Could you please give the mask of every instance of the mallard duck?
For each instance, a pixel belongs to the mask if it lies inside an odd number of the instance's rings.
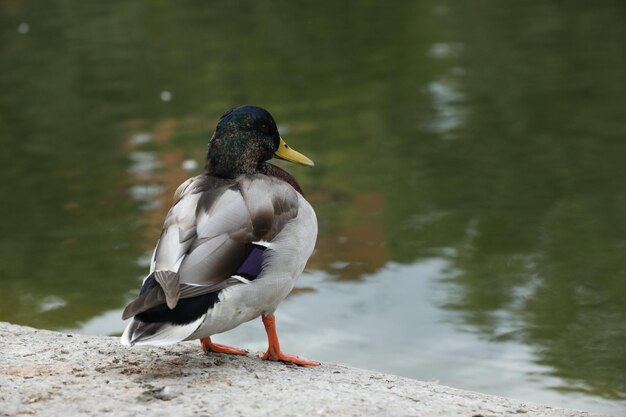
[[[268,111],[256,106],[242,106],[230,110],[221,116],[208,146],[205,173],[187,180],[178,188],[152,256],[150,273],[144,280],[138,297],[127,305],[123,313],[123,319],[132,318],[120,339],[123,345],[166,345],[185,340],[199,339],[204,351],[246,355],[245,350],[211,342],[211,336],[227,331],[260,316],[264,324],[269,344],[268,351],[260,355],[264,359],[313,366],[318,364],[281,351],[276,330],[274,311],[292,290],[314,248],[317,235],[317,222],[315,212],[304,196],[301,188],[290,174],[267,161],[273,157],[312,167],[313,161],[288,146],[279,134],[275,121]]]

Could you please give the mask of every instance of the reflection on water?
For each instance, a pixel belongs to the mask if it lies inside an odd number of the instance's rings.
[[[0,206],[0,320],[52,328],[78,328],[89,333],[109,334],[122,330],[119,311],[136,290],[176,186],[202,169],[205,146],[217,117],[230,106],[249,102],[268,107],[277,118],[282,134],[318,163],[313,171],[291,167],[317,211],[321,229],[317,248],[298,290],[281,307],[279,320],[285,344],[304,356],[371,368],[524,399],[620,414],[625,400],[626,293],[625,148],[626,71],[624,7],[619,1],[595,4],[532,0],[521,5],[428,1],[387,5],[364,2],[359,8],[323,1],[307,7],[284,1],[271,6],[246,0],[217,9],[208,4],[86,1],[75,4],[12,1],[0,2],[0,191],[6,202]],[[260,324],[252,323],[222,338],[260,351],[265,341]]]

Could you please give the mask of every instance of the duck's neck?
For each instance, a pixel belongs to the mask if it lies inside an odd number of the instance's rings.
[[[258,169],[258,162],[257,164],[259,149],[246,143],[241,138],[235,137],[227,141],[221,139],[214,139],[210,141],[207,152],[205,169],[208,174],[228,178],[234,178],[242,174],[254,174]]]
[[[288,183],[299,193],[305,198],[303,191],[301,187],[298,183],[293,176],[292,176],[286,171],[282,169],[275,165],[265,162],[260,165],[259,169],[259,173],[269,176],[275,177],[280,179]]]

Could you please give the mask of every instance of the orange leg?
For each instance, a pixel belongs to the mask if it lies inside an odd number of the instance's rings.
[[[247,355],[247,351],[245,350],[225,345],[214,343],[212,342],[210,337],[200,338],[200,341],[202,348],[205,352],[210,352],[208,351],[219,353],[231,354],[238,355]]]
[[[315,366],[321,365],[319,363],[302,359],[295,355],[289,355],[281,352],[275,325],[275,317],[273,314],[268,316],[261,316],[266,330],[269,344],[267,352],[258,355],[263,359],[274,361],[280,361],[288,363],[293,363],[298,365]]]

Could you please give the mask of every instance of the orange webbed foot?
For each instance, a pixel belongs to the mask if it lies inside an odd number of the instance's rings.
[[[279,361],[287,363],[291,363],[302,366],[319,366],[320,364],[319,362],[309,361],[301,358],[295,355],[287,354],[280,352],[276,353],[272,353],[268,350],[266,353],[261,353],[257,356],[265,360],[275,361]]]
[[[319,366],[321,363],[306,360],[294,355],[285,354],[281,352],[275,325],[275,315],[270,315],[268,316],[261,316],[268,336],[268,342],[269,344],[267,352],[257,355],[262,359],[274,361],[281,361],[287,363],[291,363],[302,366]]]
[[[221,353],[246,356],[248,352],[245,350],[226,345],[214,343],[211,341],[210,337],[200,338],[200,341],[202,348],[205,352],[210,352]]]

